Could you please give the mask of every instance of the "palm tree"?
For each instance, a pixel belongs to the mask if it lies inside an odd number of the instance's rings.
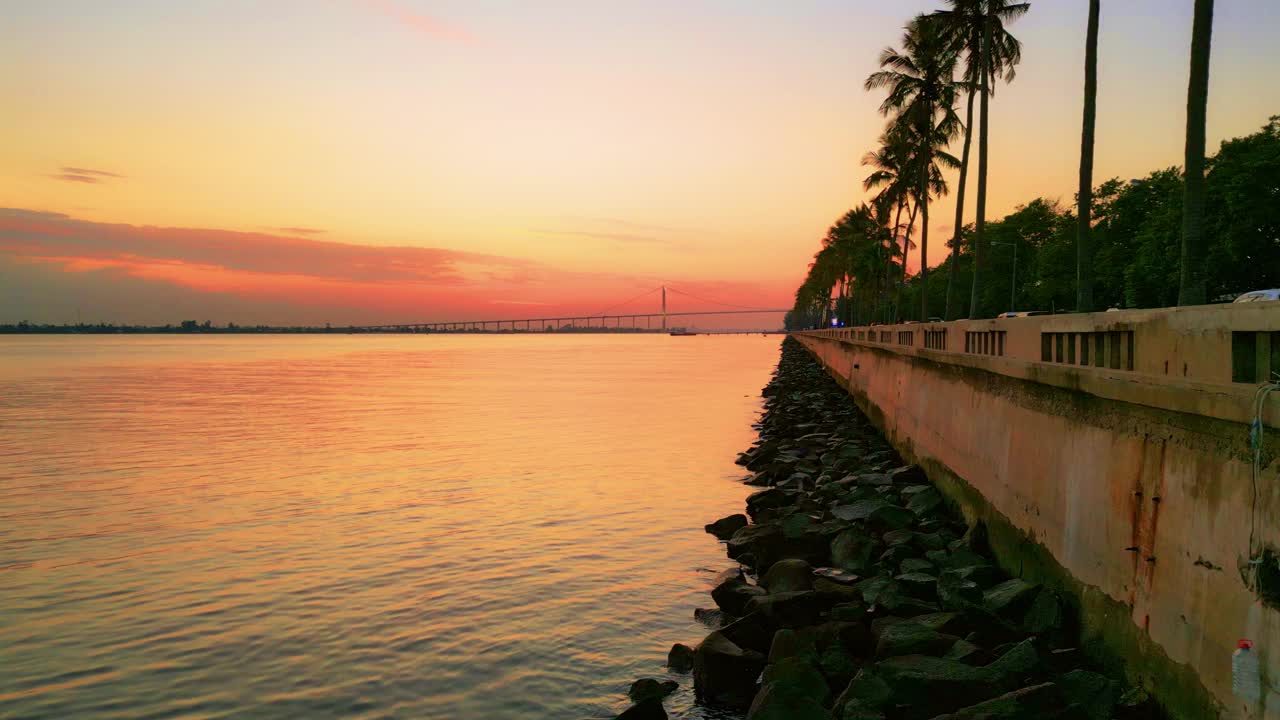
[[[953,77],[958,54],[942,27],[922,15],[908,25],[903,40],[903,52],[887,47],[880,56],[881,70],[871,74],[864,83],[867,90],[886,88],[889,94],[881,106],[882,114],[894,116],[890,134],[902,134],[904,144],[912,148],[911,183],[921,218],[921,319],[928,318],[928,215],[929,199],[933,189],[932,176],[944,148],[959,131],[960,122],[954,107],[958,86]]]
[[[1091,233],[1092,178],[1094,151],[1097,85],[1097,53],[1100,7],[1100,0],[1090,0],[1087,27],[1081,155],[1080,159],[1077,222],[1077,312],[1089,312],[1093,311],[1093,251]]]
[[[864,179],[864,189],[869,190],[880,188],[880,192],[873,198],[873,203],[882,209],[895,208],[895,215],[891,231],[892,239],[892,251],[886,255],[885,278],[887,321],[892,320],[897,311],[889,311],[888,295],[893,257],[896,253],[897,239],[900,235],[902,213],[910,203],[912,196],[909,177],[911,158],[911,150],[902,134],[884,133],[880,139],[880,147],[875,151],[865,154],[861,164],[874,168],[873,172]],[[902,239],[902,274],[905,275],[905,260],[911,243],[910,230],[914,222],[914,213]],[[899,284],[898,300],[894,305],[900,305],[901,288]]]
[[[1007,0],[945,0],[950,8],[935,12],[931,17],[943,26],[944,31],[965,54],[967,87],[970,91],[970,107],[966,124],[966,154],[963,161],[962,177],[966,176],[968,163],[967,151],[972,131],[972,93],[976,91],[980,100],[980,120],[976,218],[975,223],[973,276],[969,313],[969,318],[975,318],[978,312],[977,301],[980,290],[981,252],[984,237],[987,188],[989,117],[989,97],[994,93],[993,80],[1002,78],[1011,82],[1014,77],[1014,68],[1020,61],[1022,44],[1003,27],[1024,15],[1030,8],[1030,2],[1011,2]],[[957,218],[952,244],[953,252],[958,249],[963,225],[963,187],[958,191]]]
[[[1178,305],[1194,305],[1207,303],[1204,266],[1205,246],[1203,234],[1205,195],[1204,167],[1205,163],[1205,134],[1213,10],[1213,0],[1195,0],[1193,22],[1187,109],[1185,152],[1185,175]]]

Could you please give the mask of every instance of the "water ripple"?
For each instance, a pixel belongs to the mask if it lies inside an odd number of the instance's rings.
[[[0,338],[0,662],[0,715],[27,718],[485,718],[610,717],[625,706],[625,688],[639,675],[662,677],[666,648],[706,632],[692,617],[693,607],[708,605],[709,574],[727,566],[719,545],[700,530],[703,522],[739,509],[746,493],[730,460],[750,441],[757,394],[776,360],[777,340],[763,338],[571,337],[68,337]],[[668,705],[674,717],[720,717],[694,705],[686,676]]]

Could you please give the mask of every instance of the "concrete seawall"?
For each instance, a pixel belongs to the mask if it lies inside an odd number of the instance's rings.
[[[969,519],[986,523],[997,558],[1012,574],[1063,588],[1077,601],[1084,645],[1093,655],[1120,660],[1131,681],[1144,687],[1176,718],[1229,717],[1280,718],[1280,566],[1274,554],[1280,545],[1280,477],[1280,392],[1265,402],[1260,417],[1268,432],[1256,485],[1249,430],[1258,383],[1280,369],[1280,307],[1258,304],[889,326],[796,333],[798,339],[850,393],[902,455],[919,463]],[[1263,700],[1251,704],[1232,695],[1231,659],[1239,638],[1251,638],[1262,666]]]

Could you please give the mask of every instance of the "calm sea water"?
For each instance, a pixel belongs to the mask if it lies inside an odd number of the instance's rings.
[[[732,459],[753,440],[760,391],[777,360],[778,337],[558,336],[81,336],[0,338],[0,718],[608,718],[626,706],[626,687],[639,676],[664,677],[665,652],[675,641],[694,642],[706,633],[692,618],[694,607],[712,605],[707,593],[713,573],[728,566],[721,547],[701,525],[740,508],[747,491]],[[683,687],[668,705],[674,717],[711,717],[693,705],[690,680],[677,676]]]

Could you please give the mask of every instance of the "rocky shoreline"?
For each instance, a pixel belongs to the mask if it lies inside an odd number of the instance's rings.
[[[698,703],[745,713],[747,720],[905,720],[1039,717],[1099,720],[1160,717],[1158,710],[1143,692],[1101,672],[1077,649],[1071,607],[1055,590],[1006,576],[991,557],[981,524],[969,528],[918,467],[905,464],[850,399],[794,339],[787,338],[773,379],[762,392],[766,400],[757,443],[737,460],[752,473],[744,482],[764,488],[747,498],[746,514],[730,515],[706,526],[740,565],[719,576],[710,596],[718,608],[698,611],[699,619],[715,628],[696,648],[678,644],[669,651],[668,666],[673,673],[691,673]],[[641,679],[631,687],[632,706],[617,717],[621,720],[658,720],[668,717],[661,701],[676,688],[675,682]]]

